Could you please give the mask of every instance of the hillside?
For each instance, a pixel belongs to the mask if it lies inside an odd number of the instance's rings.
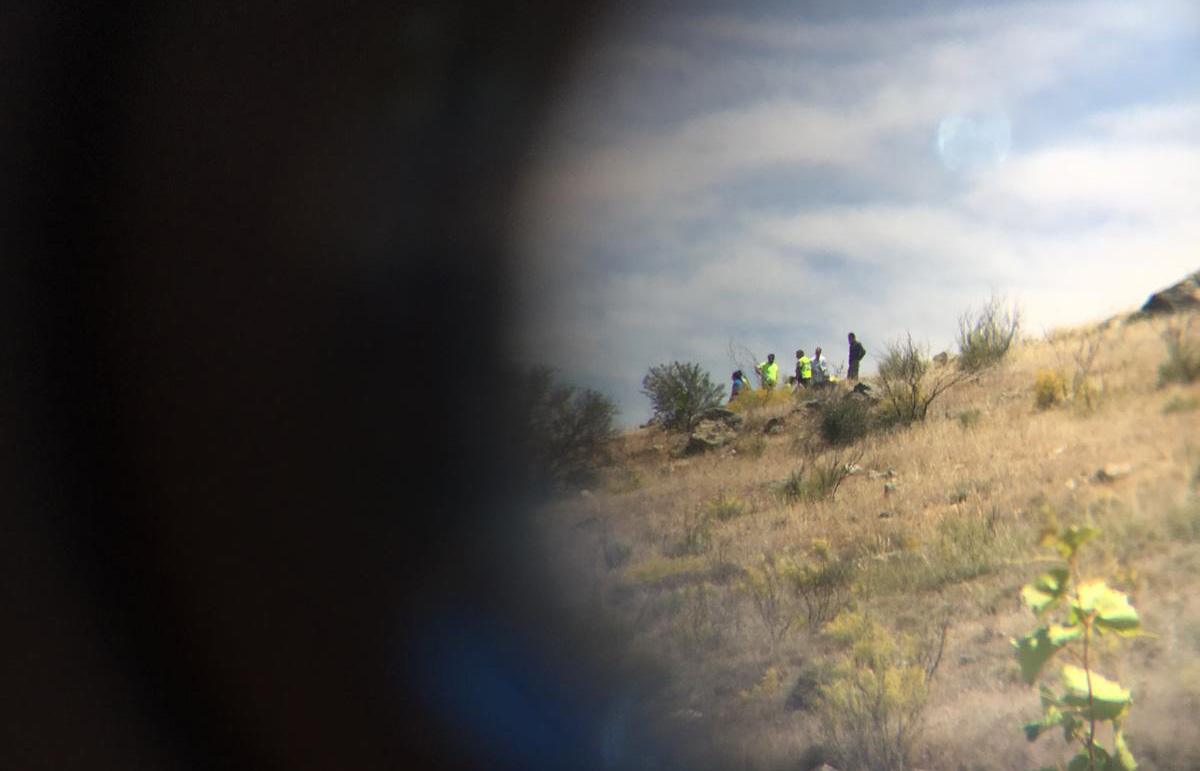
[[[665,666],[664,676],[635,697],[646,733],[675,741],[690,765],[753,769],[806,769],[834,760],[829,720],[817,707],[819,689],[835,679],[837,663],[864,645],[894,646],[900,659],[930,672],[927,697],[898,690],[892,709],[912,722],[886,726],[911,738],[911,763],[920,769],[1021,769],[1064,762],[1072,754],[1057,734],[1028,744],[1020,727],[1040,714],[1036,690],[1021,684],[1009,639],[1032,630],[1035,620],[1019,599],[1020,588],[1038,574],[1038,532],[1050,521],[1093,524],[1103,531],[1089,551],[1085,569],[1128,593],[1151,635],[1102,651],[1102,668],[1132,687],[1134,703],[1125,731],[1143,769],[1190,769],[1200,755],[1200,734],[1194,716],[1200,694],[1200,384],[1159,386],[1158,368],[1168,358],[1162,335],[1168,320],[1133,316],[1022,341],[1002,364],[971,377],[936,399],[925,422],[870,435],[845,449],[823,448],[813,414],[788,397],[746,413],[737,440],[721,451],[680,458],[681,438],[650,427],[623,435],[616,460],[596,487],[544,511],[548,547],[582,614],[610,619],[628,632],[632,649]],[[786,483],[795,471],[851,467],[833,496],[821,499]],[[1035,406],[1034,383],[1049,370],[1061,376],[1067,398],[1043,410]],[[841,741],[870,742],[883,730],[843,715]],[[768,418],[783,418],[782,431],[763,433]]]

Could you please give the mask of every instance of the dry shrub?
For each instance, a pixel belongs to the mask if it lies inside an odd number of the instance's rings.
[[[1159,365],[1159,384],[1174,383],[1190,383],[1200,378],[1200,331],[1196,315],[1172,318],[1160,335],[1167,349],[1167,360]]]
[[[1065,379],[1059,371],[1051,369],[1045,369],[1037,374],[1034,386],[1035,403],[1038,409],[1044,410],[1064,403],[1067,398],[1067,388]]]
[[[977,313],[969,309],[959,318],[958,345],[959,349],[958,366],[964,370],[974,372],[999,363],[1008,353],[1020,329],[1020,310],[1015,306],[1007,306],[1002,297],[992,297]]]
[[[906,425],[916,421],[924,421],[931,403],[948,389],[966,378],[966,371],[953,369],[946,365],[937,365],[930,360],[925,347],[917,345],[908,334],[905,340],[889,343],[878,367],[877,376],[882,398],[881,405],[885,414],[894,422]]]
[[[844,771],[902,771],[911,767],[912,748],[920,733],[932,670],[923,666],[920,646],[908,635],[890,630],[859,612],[847,612],[838,617],[828,628],[828,633],[844,650],[828,682],[821,686],[817,712],[825,744],[837,759],[836,766]]]

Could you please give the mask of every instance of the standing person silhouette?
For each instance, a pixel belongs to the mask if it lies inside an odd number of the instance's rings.
[[[848,334],[849,354],[848,379],[857,381],[859,378],[859,364],[866,354],[865,347],[856,338],[855,333],[851,332]]]

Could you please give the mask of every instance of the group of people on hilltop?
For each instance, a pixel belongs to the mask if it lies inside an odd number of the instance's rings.
[[[822,352],[822,348],[818,346],[810,359],[802,348],[795,351],[796,361],[794,374],[788,377],[787,383],[794,388],[824,388],[837,380],[830,373],[827,359]],[[773,390],[778,384],[778,368],[774,353],[769,353],[766,360],[755,366],[754,371],[758,375],[761,387],[766,390]],[[850,380],[858,381],[860,361],[867,355],[865,348],[852,331],[848,334],[849,352],[849,363],[847,375]],[[733,401],[741,392],[752,387],[740,368],[732,373],[732,386],[729,401]]]

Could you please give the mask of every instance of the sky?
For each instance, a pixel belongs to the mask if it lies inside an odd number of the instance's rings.
[[[933,353],[953,349],[960,314],[997,296],[1020,308],[1026,335],[1095,320],[1138,308],[1148,295],[1200,269],[1200,3],[1184,0],[871,4],[828,0],[824,2],[658,3],[608,18],[578,53],[546,124],[518,200],[519,305],[518,356],[526,363],[549,364],[570,384],[599,390],[618,402],[621,426],[637,426],[652,415],[640,381],[651,366],[675,360],[698,362],[726,387],[735,365],[776,353],[783,372],[792,369],[795,349],[821,346],[834,369],[847,363],[846,332],[854,331],[868,350],[862,374],[870,374],[887,343],[910,334]]]

